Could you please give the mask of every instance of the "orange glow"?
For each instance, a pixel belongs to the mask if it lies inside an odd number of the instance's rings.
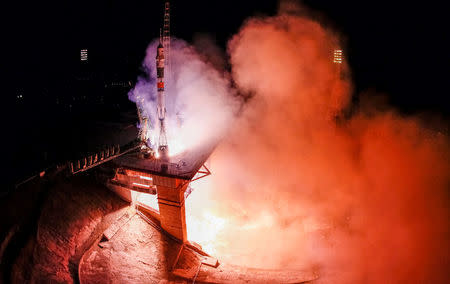
[[[142,179],[148,180],[152,180],[152,179],[151,175],[143,172],[131,170],[129,169],[125,169],[125,171],[126,175],[136,177],[138,177]]]
[[[159,207],[158,202],[157,195],[143,193],[139,193],[139,196],[137,196],[137,203],[144,204],[144,205],[154,209],[157,211],[159,211]]]
[[[152,177],[142,176],[139,177],[142,179],[152,181],[153,180]]]
[[[227,223],[226,219],[218,216],[214,213],[210,211],[204,210],[199,218],[194,215],[190,215],[187,219],[187,227],[189,239],[194,240],[202,246],[203,250],[212,255],[216,254],[219,247],[224,247],[230,244],[226,243],[221,243],[220,233],[224,230]]]
[[[151,185],[142,184],[134,182],[132,184],[136,186],[141,187],[149,188],[150,186]]]
[[[280,1],[280,12],[277,16],[248,19],[228,43],[227,50],[230,61],[221,63],[221,53],[197,54],[209,48],[191,48],[186,42],[172,40],[173,83],[166,93],[172,107],[167,117],[169,155],[173,156],[219,137],[223,139],[211,157],[211,176],[193,183],[194,190],[185,201],[188,239],[200,243],[205,250],[225,262],[252,267],[295,269],[314,266],[319,269],[321,283],[448,283],[449,243],[449,207],[450,161],[447,123],[426,129],[423,117],[406,116],[376,101],[379,94],[359,94],[357,103],[352,102],[352,75],[342,50],[334,50],[346,43],[330,27],[308,17],[308,10],[295,6],[294,1]],[[154,89],[154,81],[144,78],[133,90],[134,97],[149,88]],[[154,70],[155,49],[157,42],[148,48],[145,63],[149,70]],[[147,100],[148,113],[156,111],[155,102]],[[152,131],[152,141],[157,141],[157,131]]]
[[[448,250],[450,252],[448,225],[448,191],[450,167],[449,142],[448,135],[424,128],[422,120],[414,117],[406,118],[386,106],[380,110],[369,94],[361,97],[360,108],[349,118],[343,115],[348,110],[352,91],[351,82],[336,76],[336,68],[329,54],[339,43],[338,37],[322,25],[305,17],[296,17],[290,13],[275,17],[250,19],[228,44],[233,79],[241,92],[252,94],[239,117],[234,121],[231,130],[211,158],[212,176],[194,183],[195,189],[186,201],[188,238],[201,244],[205,249],[220,259],[247,266],[255,267],[296,269],[305,265],[321,267],[321,281],[328,283],[447,283]],[[341,72],[348,73],[348,66],[342,58]]]

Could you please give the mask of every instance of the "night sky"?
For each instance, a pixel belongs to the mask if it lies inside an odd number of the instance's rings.
[[[330,26],[342,33],[348,42],[345,52],[352,68],[357,93],[369,89],[388,94],[391,103],[405,110],[432,110],[448,115],[448,106],[444,103],[447,92],[445,85],[449,54],[442,41],[448,34],[445,30],[445,19],[441,17],[444,9],[433,4],[391,1],[334,1],[317,0],[302,2],[327,20]],[[49,79],[70,76],[79,63],[79,48],[88,48],[90,64],[97,70],[138,73],[140,64],[144,56],[146,45],[158,35],[162,20],[163,1],[38,1],[17,4],[4,10],[10,15],[7,27],[8,46],[9,50],[7,62],[15,84],[32,84],[36,81],[51,83]],[[197,33],[206,33],[216,39],[219,46],[225,48],[227,40],[237,31],[247,17],[258,15],[275,15],[278,5],[277,1],[172,1],[172,34],[190,42]]]
[[[141,72],[141,65],[148,43],[158,36],[162,22],[164,1],[104,1],[31,1],[3,5],[4,19],[3,46],[6,50],[2,63],[3,70],[7,70],[3,92],[4,104],[9,116],[6,130],[15,138],[7,141],[10,150],[7,159],[14,165],[10,170],[14,177],[26,175],[29,167],[37,169],[50,161],[49,154],[64,160],[74,156],[75,148],[81,153],[86,150],[80,147],[81,142],[73,137],[83,137],[83,121],[78,124],[79,132],[70,123],[81,119],[67,109],[72,98],[81,95],[96,96],[103,95],[104,82],[118,80],[134,82]],[[345,55],[349,62],[355,87],[353,101],[358,102],[359,94],[369,92],[383,94],[389,103],[405,114],[427,113],[448,120],[449,106],[446,102],[448,86],[449,46],[443,42],[448,35],[443,8],[427,3],[415,4],[411,2],[399,4],[393,1],[340,1],[313,0],[302,2],[312,10],[313,17],[324,19],[326,25],[343,35]],[[278,1],[178,1],[171,1],[171,29],[172,35],[190,42],[199,35],[207,34],[225,51],[227,42],[239,29],[247,18],[254,16],[271,16],[277,13]],[[136,108],[127,98],[127,90],[123,89],[110,96],[107,106],[93,108],[95,113],[101,115],[109,109],[113,113]],[[80,51],[83,47],[89,49],[89,61],[87,68],[80,63]],[[85,115],[85,108],[78,111],[88,124],[91,119]],[[57,105],[56,98],[67,103]],[[31,167],[31,161],[40,161]],[[23,95],[24,99],[17,99],[17,95]],[[58,153],[67,154],[62,159]],[[87,85],[83,78],[89,78]]]

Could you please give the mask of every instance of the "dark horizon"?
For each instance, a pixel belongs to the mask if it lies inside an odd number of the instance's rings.
[[[134,80],[140,73],[141,63],[145,55],[146,46],[158,36],[162,20],[163,1],[141,1],[130,3],[118,1],[104,1],[93,3],[74,1],[64,3],[49,1],[9,7],[6,11],[11,15],[7,33],[10,50],[6,59],[13,84],[12,93],[24,87],[33,89],[50,85],[54,82],[71,78],[80,67],[80,50],[86,47],[89,51],[89,67],[95,72],[111,77],[126,77]],[[432,111],[448,117],[449,110],[443,90],[445,79],[443,71],[447,57],[445,46],[440,43],[442,37],[440,21],[444,20],[437,15],[439,8],[410,3],[406,6],[385,1],[355,2],[303,1],[304,5],[328,23],[330,27],[341,33],[344,39],[344,54],[350,65],[355,86],[355,95],[370,89],[383,93],[393,105],[407,112]],[[254,16],[276,14],[278,1],[252,1],[244,3],[237,1],[220,2],[212,4],[205,1],[195,1],[191,4],[184,1],[171,1],[172,11],[171,28],[173,36],[191,42],[198,34],[205,34],[216,40],[219,47],[225,51],[227,41],[236,33],[247,18]]]
[[[80,138],[88,133],[87,124],[96,119],[114,121],[121,112],[135,112],[135,104],[129,101],[127,94],[142,73],[142,64],[148,44],[158,37],[162,22],[164,1],[138,1],[131,3],[107,0],[93,3],[76,1],[17,4],[8,4],[4,11],[9,15],[6,33],[6,54],[4,62],[7,73],[5,89],[6,107],[10,116],[6,129],[14,138],[6,142],[11,151],[6,155],[12,166],[6,175],[14,182],[55,160],[73,158],[100,145],[91,145]],[[446,96],[446,73],[448,53],[443,41],[443,18],[439,16],[440,7],[411,4],[407,6],[386,1],[353,2],[317,1],[302,1],[314,18],[320,18],[322,23],[342,35],[344,54],[349,63],[354,86],[353,93],[354,106],[358,105],[359,95],[367,93],[381,95],[383,100],[406,115],[422,113],[448,122],[450,111]],[[182,39],[192,44],[198,36],[206,36],[212,39],[225,54],[228,40],[237,33],[246,20],[252,17],[277,15],[278,1],[231,1],[214,3],[203,1],[177,1],[171,1],[171,32],[173,37]],[[80,49],[88,48],[88,63],[80,62]],[[444,124],[440,126],[444,132],[449,130]]]

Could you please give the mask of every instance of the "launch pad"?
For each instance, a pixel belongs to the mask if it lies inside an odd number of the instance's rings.
[[[214,143],[209,145],[189,150],[173,156],[169,156],[165,159],[155,158],[141,158],[138,152],[130,153],[117,158],[111,162],[118,167],[122,167],[128,169],[142,172],[146,174],[169,178],[172,178],[189,181],[196,175],[198,171],[206,161],[214,149],[217,143]]]
[[[190,182],[206,176],[210,174],[209,170],[204,164],[214,149],[217,143],[190,150],[166,159],[150,158],[143,158],[139,151],[133,152],[117,158],[110,163],[115,172],[114,177],[106,183],[109,187],[125,200],[133,203],[132,192],[141,192],[158,196],[157,197],[159,211],[154,210],[153,216],[159,220],[163,229],[172,236],[183,242],[187,242],[187,237],[185,213],[185,200],[189,193],[188,187]]]

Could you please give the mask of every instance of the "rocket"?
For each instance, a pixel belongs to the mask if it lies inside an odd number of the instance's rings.
[[[159,43],[157,50],[156,60],[157,74],[157,108],[158,118],[160,121],[164,121],[166,109],[165,108],[164,87],[164,48],[162,44],[163,43]]]
[[[160,122],[160,130],[158,150],[159,156],[163,159],[167,159],[168,155],[168,148],[166,134],[165,123],[166,109],[165,105],[164,82],[164,68],[165,62],[164,51],[164,47],[160,39],[160,42],[157,48],[156,58],[157,80],[157,115]]]

